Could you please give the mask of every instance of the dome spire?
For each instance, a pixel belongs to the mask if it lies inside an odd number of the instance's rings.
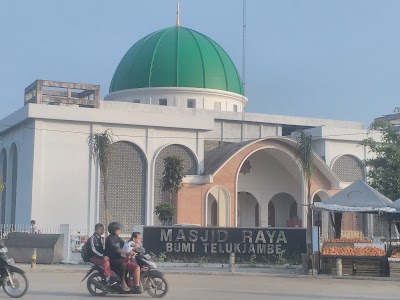
[[[180,0],[178,0],[177,3],[177,14],[176,23],[176,27],[180,27]]]

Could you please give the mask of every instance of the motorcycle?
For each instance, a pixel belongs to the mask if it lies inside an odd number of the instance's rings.
[[[28,290],[29,285],[24,271],[14,266],[15,263],[13,259],[7,256],[8,249],[4,245],[0,245],[0,282],[3,287],[4,292],[10,297],[15,298],[19,298],[25,295]]]
[[[144,250],[140,250],[136,256],[136,261],[140,268],[141,290],[147,292],[152,298],[162,298],[168,293],[168,284],[162,272],[158,270],[156,264],[152,259],[150,255],[144,253]],[[121,278],[113,272],[113,276],[118,282],[116,285],[107,287],[103,270],[100,266],[92,264],[91,268],[83,279],[82,282],[87,278],[87,288],[90,294],[94,296],[105,296],[108,294],[138,294],[138,290],[132,289],[129,291],[124,291],[121,287]]]

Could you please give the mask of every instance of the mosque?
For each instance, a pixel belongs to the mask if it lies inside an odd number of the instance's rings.
[[[184,185],[176,199],[176,223],[198,224],[204,226],[288,227],[306,225],[306,191],[304,179],[295,154],[296,142],[291,138],[297,129],[307,130],[315,139],[315,173],[312,180],[312,201],[322,201],[357,179],[365,179],[366,173],[361,161],[368,157],[368,150],[358,144],[368,135],[362,123],[346,121],[264,114],[245,112],[247,101],[263,101],[263,99],[248,99],[244,96],[242,81],[235,64],[228,55],[230,49],[224,49],[214,40],[197,31],[180,26],[178,13],[177,25],[151,33],[135,43],[126,53],[117,67],[110,84],[109,93],[101,100],[98,85],[37,80],[25,89],[24,106],[0,121],[0,174],[7,186],[0,194],[0,224],[28,224],[32,218],[45,225],[69,224],[76,226],[91,226],[99,221],[104,222],[104,202],[98,166],[93,161],[87,139],[91,133],[111,130],[115,136],[115,146],[111,158],[109,190],[111,219],[120,221],[128,227],[135,225],[159,225],[153,207],[169,199],[161,186],[164,157],[178,154],[184,161],[185,172]],[[329,221],[322,215],[316,215],[313,222],[321,224]]]

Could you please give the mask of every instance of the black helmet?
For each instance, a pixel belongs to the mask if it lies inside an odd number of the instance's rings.
[[[116,230],[121,229],[123,228],[122,224],[118,222],[111,222],[108,226],[108,232],[113,235],[115,234]]]

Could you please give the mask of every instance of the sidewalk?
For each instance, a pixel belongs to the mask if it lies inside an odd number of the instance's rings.
[[[237,276],[260,277],[302,278],[317,279],[367,280],[384,281],[400,281],[398,278],[382,277],[366,277],[346,276],[340,277],[321,274],[316,276],[308,275],[304,274],[300,266],[270,266],[256,267],[236,266],[234,273],[230,273],[228,264],[207,264],[201,265],[197,264],[175,263],[158,263],[158,269],[166,274],[204,275],[225,276]],[[29,264],[17,264],[17,266],[29,274],[40,272],[51,273],[78,273],[83,275],[89,270],[90,266],[81,264],[67,264],[45,265],[38,265],[33,270]]]

